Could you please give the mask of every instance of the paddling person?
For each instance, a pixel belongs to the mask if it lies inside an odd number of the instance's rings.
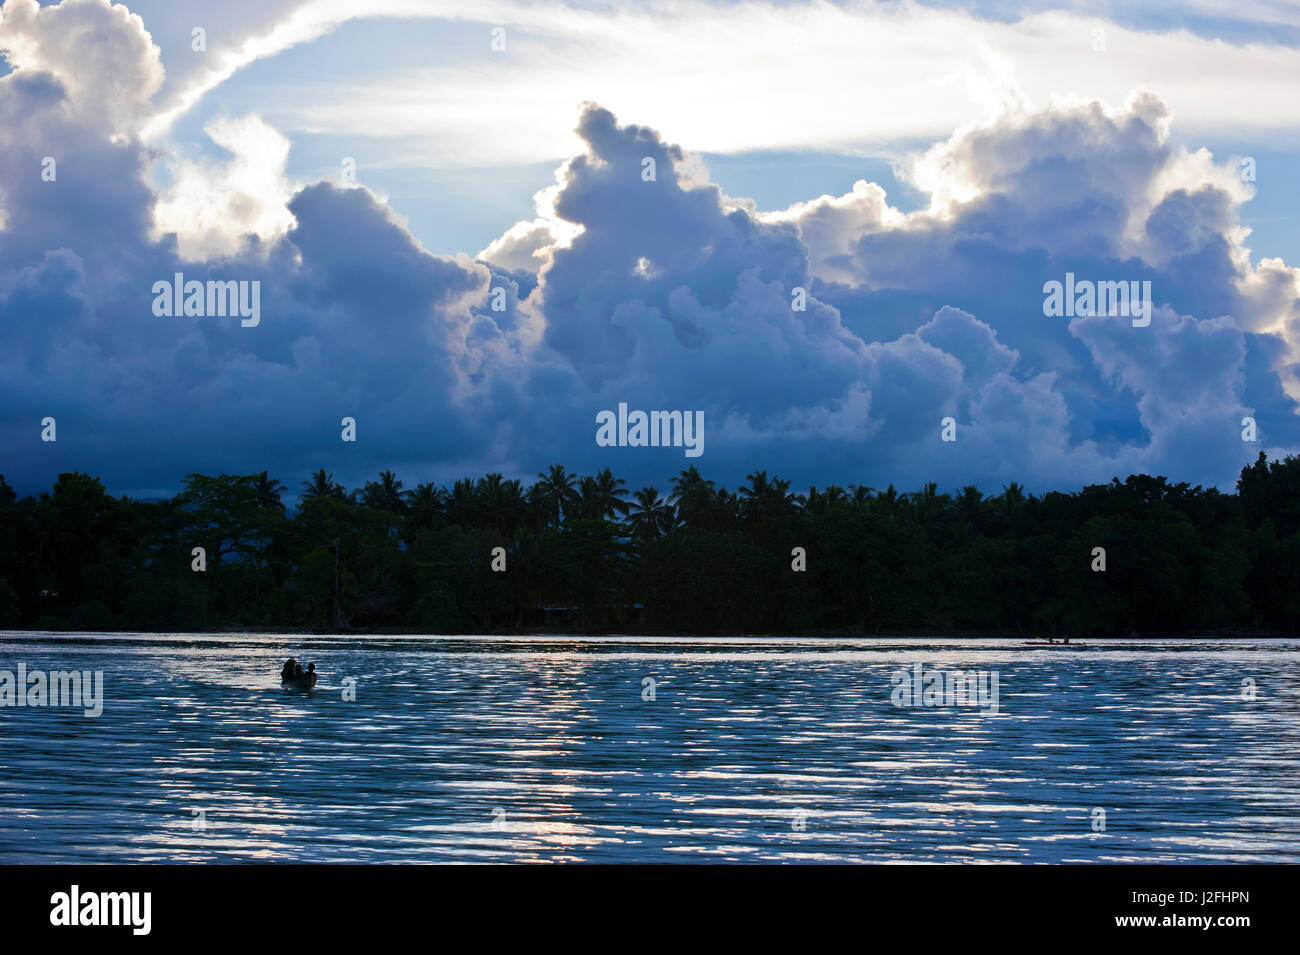
[[[308,687],[314,687],[317,680],[317,676],[315,672],[315,663],[309,663],[305,676]]]
[[[281,672],[281,677],[282,683],[294,679],[299,669],[298,665],[295,658],[290,657],[284,665]]]

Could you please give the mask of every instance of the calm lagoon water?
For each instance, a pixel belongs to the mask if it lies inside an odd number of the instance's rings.
[[[1300,862],[1300,641],[1106,641],[1082,650],[1039,650],[1007,640],[600,639],[32,634],[0,632],[0,670],[103,670],[105,703],[98,719],[71,708],[0,708],[0,862],[478,862],[521,861],[666,862]],[[998,714],[967,707],[895,707],[890,676],[919,663],[928,668],[998,671]],[[277,669],[290,654],[317,664],[322,680],[312,695],[281,691]],[[356,701],[342,699],[345,678],[356,679]],[[1242,698],[1247,679],[1254,681],[1255,700]]]

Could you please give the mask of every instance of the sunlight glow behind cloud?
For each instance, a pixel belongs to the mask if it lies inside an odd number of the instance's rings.
[[[987,115],[990,106],[1010,100],[1045,105],[1054,95],[1088,95],[1118,105],[1137,87],[1151,86],[1166,100],[1184,130],[1249,125],[1294,131],[1300,120],[1293,78],[1300,74],[1300,51],[1278,46],[1228,44],[1184,32],[1148,33],[1069,12],[1041,13],[1011,24],[980,20],[964,12],[913,5],[806,3],[780,6],[750,2],[719,7],[699,2],[676,3],[645,10],[622,6],[580,13],[568,6],[494,1],[476,5],[388,0],[361,6],[336,0],[313,0],[261,37],[244,41],[237,50],[213,52],[217,65],[180,92],[146,127],[153,136],[242,66],[313,39],[357,16],[482,22],[482,57],[451,65],[439,63],[436,25],[427,26],[432,44],[425,63],[396,62],[385,75],[364,78],[315,76],[277,86],[281,102],[269,119],[286,132],[408,138],[421,143],[423,161],[454,164],[528,162],[569,154],[576,144],[567,133],[576,105],[599,91],[600,102],[666,131],[700,151],[727,152],[764,148],[847,148],[889,140],[937,136]],[[507,27],[507,51],[491,53],[489,29],[495,24]]]

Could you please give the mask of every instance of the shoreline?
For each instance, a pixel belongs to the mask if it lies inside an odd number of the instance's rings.
[[[982,632],[943,630],[867,632],[861,629],[799,632],[783,631],[744,632],[732,631],[707,633],[645,630],[597,630],[533,628],[455,633],[424,631],[396,628],[341,630],[314,630],[295,628],[230,628],[191,630],[92,630],[88,629],[58,630],[16,627],[3,629],[0,634],[42,634],[110,635],[129,634],[167,636],[297,636],[349,638],[394,637],[423,637],[453,639],[547,637],[557,639],[609,639],[632,640],[642,638],[709,639],[753,639],[836,640],[840,639],[959,640],[1006,640],[1039,641],[1050,639],[1060,643],[1064,635],[1029,632],[1014,633],[993,631]],[[1206,640],[1277,640],[1300,639],[1300,634],[1280,632],[1235,630],[1188,633],[1178,632],[1159,632],[1080,636],[1069,635],[1070,644],[1085,646],[1092,642]]]

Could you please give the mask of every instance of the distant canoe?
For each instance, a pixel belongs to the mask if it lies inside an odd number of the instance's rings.
[[[313,689],[317,681],[317,674],[313,673],[305,673],[302,676],[287,680],[282,679],[281,685],[284,690],[308,690]]]
[[[1069,643],[1055,642],[1050,643],[1045,641],[1025,641],[1022,645],[1031,646],[1048,647],[1064,649],[1087,648],[1087,644],[1076,642]]]

